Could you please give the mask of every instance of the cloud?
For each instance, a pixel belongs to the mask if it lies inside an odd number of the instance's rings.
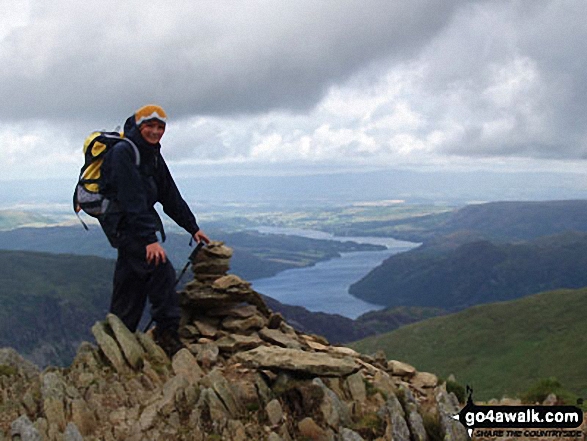
[[[579,42],[587,38],[587,27],[581,17],[587,12],[587,5],[583,2],[538,2],[496,2],[491,4],[472,4],[459,10],[452,21],[420,55],[426,81],[422,88],[427,100],[437,107],[430,113],[436,115],[437,126],[462,127],[460,137],[442,147],[441,152],[470,156],[519,156],[543,158],[583,158],[587,152],[585,132],[587,97],[587,54],[579,49]]]
[[[443,27],[459,1],[414,0],[408,4],[378,0],[272,2],[265,0],[235,1],[201,1],[183,0],[164,2],[130,0],[122,3],[114,0],[79,2],[72,0],[41,1],[31,0],[20,15],[28,18],[4,33],[1,43],[0,101],[10,103],[0,109],[0,118],[76,118],[93,117],[107,110],[125,114],[146,102],[154,101],[166,106],[175,117],[197,114],[223,114],[256,113],[276,109],[307,110],[316,104],[331,85],[344,80],[371,62],[386,57],[406,57],[414,53]]]
[[[44,174],[74,175],[80,167],[76,163],[84,137],[93,129],[113,129],[142,104],[156,101],[171,115],[162,150],[171,166],[186,175],[225,166],[240,170],[283,173],[293,170],[358,169],[402,167],[474,167],[563,168],[587,158],[587,53],[582,49],[587,36],[587,3],[578,0],[533,2],[445,0],[416,0],[411,2],[310,0],[287,2],[225,0],[161,2],[130,0],[121,4],[112,0],[80,3],[72,0],[41,1],[6,0],[0,7],[0,135],[0,155],[3,177],[27,175],[31,163]],[[32,154],[43,148],[52,162],[41,164]]]

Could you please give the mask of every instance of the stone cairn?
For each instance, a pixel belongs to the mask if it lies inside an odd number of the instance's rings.
[[[212,242],[201,250],[193,267],[195,277],[181,293],[182,314],[180,335],[186,347],[169,360],[148,334],[131,332],[112,314],[92,328],[97,344],[83,343],[70,367],[33,371],[16,353],[0,363],[13,368],[9,375],[0,375],[0,440],[35,440],[63,441],[97,440],[114,441],[193,440],[197,441],[294,440],[397,440],[401,441],[468,440],[463,426],[450,417],[461,408],[455,396],[446,392],[433,374],[421,372],[403,362],[387,360],[384,354],[362,355],[349,348],[330,345],[323,337],[299,333],[277,313],[270,311],[248,282],[228,273],[232,250],[220,242]]]

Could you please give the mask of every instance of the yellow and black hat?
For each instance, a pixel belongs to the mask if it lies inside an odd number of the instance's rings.
[[[135,120],[137,127],[144,123],[148,121],[155,120],[162,121],[165,125],[167,122],[167,115],[161,107],[157,105],[150,104],[142,107],[135,112]]]

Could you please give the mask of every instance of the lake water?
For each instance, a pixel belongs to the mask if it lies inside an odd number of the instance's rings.
[[[265,234],[286,234],[318,239],[333,240],[342,242],[346,241],[382,245],[388,248],[383,251],[356,252],[342,253],[341,257],[318,263],[311,267],[299,268],[283,271],[272,277],[254,280],[252,285],[255,290],[286,304],[302,306],[310,310],[343,315],[350,318],[355,318],[366,312],[384,308],[379,305],[370,304],[350,295],[348,291],[350,285],[362,278],[389,256],[411,249],[419,245],[414,243],[379,237],[337,237],[330,234],[318,231],[289,228],[265,227],[260,227],[254,229]]]

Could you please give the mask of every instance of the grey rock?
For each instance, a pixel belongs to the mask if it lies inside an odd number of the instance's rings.
[[[436,396],[440,424],[442,433],[445,441],[465,441],[469,439],[465,426],[451,417],[460,411],[458,401],[454,395],[455,394],[449,394],[445,391],[441,389]]]
[[[396,387],[390,375],[383,371],[379,370],[375,372],[372,382],[375,388],[383,392],[388,396],[395,394]]]
[[[271,399],[272,395],[272,391],[271,390],[265,381],[259,373],[257,373],[254,378],[254,382],[256,391],[259,398],[262,404],[268,403]]]
[[[273,399],[266,405],[265,410],[269,421],[272,426],[276,426],[276,425],[280,424],[284,416],[282,407],[280,403],[277,399]]]
[[[346,384],[352,399],[357,402],[362,402],[366,401],[367,396],[365,383],[364,378],[361,372],[358,372],[349,376],[346,381]]]
[[[241,306],[233,306],[223,307],[211,310],[207,312],[207,315],[211,317],[225,317],[244,318],[248,318],[253,316],[257,314],[259,309],[254,305],[245,305]]]
[[[76,425],[75,424],[70,422],[67,426],[64,433],[63,437],[63,441],[84,441],[84,439],[81,434]]]
[[[387,364],[388,369],[392,375],[404,377],[413,377],[416,373],[416,369],[412,366],[406,363],[400,361],[394,360],[389,360]]]
[[[32,363],[22,357],[17,351],[12,348],[0,348],[0,365],[5,365],[10,366],[14,368],[19,372],[29,379],[39,375],[40,371],[38,367]]]
[[[118,343],[122,350],[122,352],[128,363],[133,369],[140,369],[143,365],[144,350],[139,343],[136,338],[116,315],[109,313],[106,318],[109,325]]]
[[[137,340],[145,351],[148,357],[154,362],[158,364],[169,364],[169,359],[164,351],[160,346],[155,343],[153,339],[141,332],[137,332],[135,333]]]
[[[426,388],[435,388],[438,384],[438,379],[436,375],[430,373],[424,372],[418,372],[410,379],[410,383],[414,385],[414,387],[425,389]]]
[[[327,432],[323,429],[310,417],[306,417],[298,423],[298,429],[301,436],[314,441],[328,441],[328,436]]]
[[[352,430],[347,428],[343,428],[340,433],[341,437],[341,441],[364,441],[364,438],[363,438],[357,433]]]
[[[181,300],[185,307],[187,307],[197,311],[204,311],[216,308],[221,307],[227,304],[235,304],[244,300],[236,298],[230,293],[226,293],[212,290],[212,289],[206,286],[202,287],[194,285],[192,281],[186,285],[185,291],[181,293]]]
[[[65,395],[66,385],[61,375],[57,372],[47,372],[42,375],[41,392],[43,403],[43,407],[46,418],[49,424],[55,424],[62,430],[64,429],[66,424],[65,413]]]
[[[405,417],[405,413],[395,394],[391,394],[383,407],[379,410],[378,415],[387,423],[386,434],[387,439],[391,439],[399,441],[410,441],[410,432]]]
[[[276,369],[294,371],[308,374],[314,376],[343,376],[348,375],[356,371],[360,367],[350,358],[336,358],[324,353],[312,353],[294,349],[275,347],[259,347],[248,351],[239,353],[233,357],[235,361],[258,368]]]
[[[218,333],[218,324],[219,324],[218,320],[212,320],[197,319],[193,321],[194,325],[202,336],[207,337],[214,338]]]
[[[185,325],[180,328],[179,333],[180,337],[187,339],[191,339],[189,340],[195,339],[201,335],[201,334],[197,327],[193,325]]]
[[[214,343],[208,343],[206,344],[196,345],[197,354],[196,359],[200,364],[206,368],[210,368],[211,366],[215,365],[218,359],[219,353],[219,347]]]
[[[407,411],[408,415],[407,420],[412,436],[413,441],[428,441],[429,437],[424,426],[423,419],[419,412],[414,404],[410,403],[407,407]]]
[[[235,418],[241,416],[245,413],[245,408],[237,396],[232,390],[228,381],[217,368],[215,369],[202,379],[202,384],[211,388],[214,390],[226,408],[231,418]]]
[[[548,406],[552,406],[556,404],[557,404],[558,399],[556,395],[554,393],[550,393],[545,399],[542,404],[543,405]]]
[[[104,322],[97,322],[91,329],[100,349],[117,372],[122,373],[126,370],[126,363],[123,355],[116,341],[108,332],[109,329]]]
[[[141,414],[139,420],[139,426],[142,431],[146,431],[153,427],[156,421],[157,416],[158,412],[157,407],[157,403],[152,403],[146,407]]]
[[[423,419],[418,410],[418,404],[411,390],[403,384],[398,387],[404,397],[405,409],[407,415],[406,419],[411,432],[413,441],[428,441],[429,438],[424,426]]]
[[[94,345],[88,342],[82,342],[79,346],[75,357],[72,363],[72,369],[86,370],[84,371],[90,371],[84,373],[86,374],[100,370],[100,365],[98,352],[98,348]]]
[[[259,336],[264,340],[274,345],[280,346],[285,348],[300,349],[302,348],[302,344],[297,340],[290,335],[284,333],[277,329],[262,328],[259,332]]]
[[[320,387],[324,393],[324,397],[320,407],[320,409],[328,425],[334,429],[338,429],[339,425],[349,425],[351,422],[351,416],[347,405],[330,389],[325,385],[321,379],[317,378],[312,381],[312,383]]]
[[[200,394],[200,398],[196,406],[197,408],[201,408],[205,406],[208,410],[211,420],[218,422],[230,418],[230,415],[227,409],[212,388],[204,388]]]
[[[271,432],[268,437],[267,440],[268,441],[283,441],[283,438],[279,436],[279,435],[274,432]]]
[[[96,426],[96,419],[94,413],[84,399],[79,398],[72,401],[70,410],[71,414],[71,422],[75,423],[76,427],[79,429],[82,434],[88,434],[95,430]]]
[[[246,333],[252,330],[258,330],[262,328],[267,325],[267,320],[263,317],[259,315],[255,315],[247,318],[242,318],[228,317],[222,321],[222,327],[227,330],[232,332],[239,333]]]
[[[172,362],[172,367],[175,375],[184,377],[188,382],[190,384],[195,384],[202,378],[204,374],[193,355],[189,351],[187,348],[183,348],[174,355]]]
[[[263,344],[263,342],[258,335],[254,334],[250,336],[246,336],[235,334],[226,336],[216,341],[216,345],[217,345],[220,351],[227,352],[233,352],[245,350],[255,348]]]
[[[439,389],[439,390],[436,396],[436,401],[438,406],[440,410],[448,414],[453,415],[460,411],[460,405],[456,396],[452,393],[447,392],[443,389]]]
[[[209,259],[229,259],[233,256],[233,251],[230,247],[226,246],[224,242],[220,241],[211,241],[208,245],[200,251],[196,258],[196,262],[197,262]]]
[[[20,441],[43,441],[42,437],[38,430],[35,428],[30,420],[26,415],[22,415],[11,424],[11,434],[13,439],[20,437]]]
[[[244,291],[249,289],[251,284],[237,276],[232,274],[230,274],[219,278],[212,283],[212,289],[222,292],[229,291]]]

